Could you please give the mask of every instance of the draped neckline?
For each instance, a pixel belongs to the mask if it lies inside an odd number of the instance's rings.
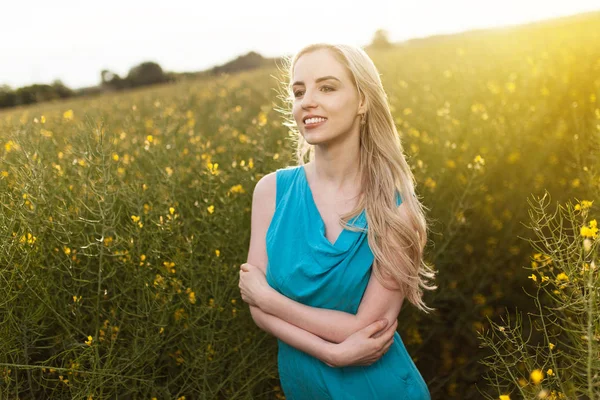
[[[319,221],[320,227],[320,237],[328,244],[333,247],[337,247],[343,240],[344,236],[352,231],[343,228],[333,243],[327,238],[325,232],[326,226],[314,199],[313,193],[308,182],[308,181],[304,164],[299,167],[302,171],[303,183],[305,187],[305,192],[307,200],[310,206],[317,217]]]

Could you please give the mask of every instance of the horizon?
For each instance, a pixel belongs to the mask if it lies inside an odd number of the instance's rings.
[[[434,36],[458,34],[476,30],[512,27],[600,10],[600,6],[589,0],[575,0],[565,4],[534,1],[522,4],[514,0],[500,4],[483,4],[470,0],[449,4],[438,4],[430,0],[418,4],[404,5],[385,0],[374,0],[368,9],[346,9],[337,0],[324,3],[313,0],[302,4],[303,9],[314,10],[306,13],[298,12],[298,7],[269,0],[251,4],[242,3],[233,10],[227,10],[227,4],[215,4],[213,10],[220,8],[226,12],[213,12],[209,17],[198,3],[188,4],[179,0],[170,1],[168,8],[145,7],[143,2],[131,2],[123,6],[115,0],[110,0],[90,12],[85,5],[71,0],[48,3],[37,1],[10,4],[8,15],[27,15],[29,29],[24,31],[22,18],[10,18],[0,28],[0,36],[13,38],[2,46],[2,54],[9,62],[0,64],[0,85],[8,85],[12,89],[37,84],[50,84],[57,79],[73,90],[100,84],[100,71],[106,69],[123,77],[133,67],[147,61],[157,62],[165,72],[197,72],[220,65],[253,51],[267,58],[279,57],[293,53],[306,44],[317,42],[345,43],[360,46],[368,45],[377,29],[387,30],[390,42],[397,43]],[[308,18],[314,11],[316,18]],[[212,39],[202,41],[203,36]]]

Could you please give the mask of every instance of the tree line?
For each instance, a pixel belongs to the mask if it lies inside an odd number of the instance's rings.
[[[7,85],[0,85],[0,109],[68,98],[87,95],[91,95],[109,91],[120,91],[150,85],[173,82],[185,78],[196,78],[206,76],[212,76],[227,73],[232,73],[264,66],[276,62],[276,58],[264,58],[259,54],[252,51],[229,62],[204,71],[194,72],[165,72],[158,63],[150,61],[144,62],[131,68],[126,76],[122,77],[109,70],[102,70],[100,74],[100,85],[77,89],[71,89],[58,79],[51,84],[35,84],[14,89]]]
[[[280,65],[281,57],[266,58],[256,52],[252,51],[226,63],[207,70],[196,72],[165,72],[157,62],[147,61],[131,68],[126,76],[122,77],[109,70],[102,70],[100,74],[100,85],[77,89],[72,89],[63,84],[60,80],[56,80],[51,84],[36,84],[14,89],[7,85],[0,85],[0,109],[43,102],[101,93],[109,91],[120,91],[155,84],[174,82],[180,79],[191,78],[229,74],[276,64]],[[387,32],[381,29],[376,31],[371,44],[364,49],[366,50],[376,48],[387,48],[392,46],[387,37]]]

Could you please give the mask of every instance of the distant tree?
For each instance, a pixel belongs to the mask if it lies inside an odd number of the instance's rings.
[[[15,92],[16,98],[15,105],[24,105],[36,103],[37,99],[36,93],[33,86],[28,86],[19,88]]]
[[[101,71],[101,85],[109,85],[113,79],[115,75],[114,73],[108,70],[105,69]]]
[[[62,99],[74,96],[74,92],[69,87],[65,86],[61,80],[58,79],[53,82],[52,87],[57,96]]]
[[[16,105],[16,95],[15,93],[9,85],[0,85],[0,108],[4,108],[13,107]]]
[[[120,90],[130,86],[127,80],[122,79],[119,75],[110,71],[105,69],[101,71],[101,85],[103,88],[107,88],[115,90]]]
[[[165,82],[168,80],[164,73],[161,67],[157,63],[153,62],[143,62],[137,66],[133,67],[129,72],[126,78],[133,87],[142,86]]]
[[[383,29],[378,29],[375,33],[371,43],[369,47],[376,49],[384,49],[392,47],[393,45],[389,40],[387,31]]]
[[[265,59],[259,53],[252,51],[244,55],[239,56],[235,59],[225,64],[218,66],[212,68],[212,73],[217,75],[223,73],[229,73],[229,74],[241,71],[254,69],[263,66],[265,63]]]

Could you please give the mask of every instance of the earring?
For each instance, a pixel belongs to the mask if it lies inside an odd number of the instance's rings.
[[[366,122],[366,113],[361,114],[362,118],[361,116],[361,124],[365,124]]]

